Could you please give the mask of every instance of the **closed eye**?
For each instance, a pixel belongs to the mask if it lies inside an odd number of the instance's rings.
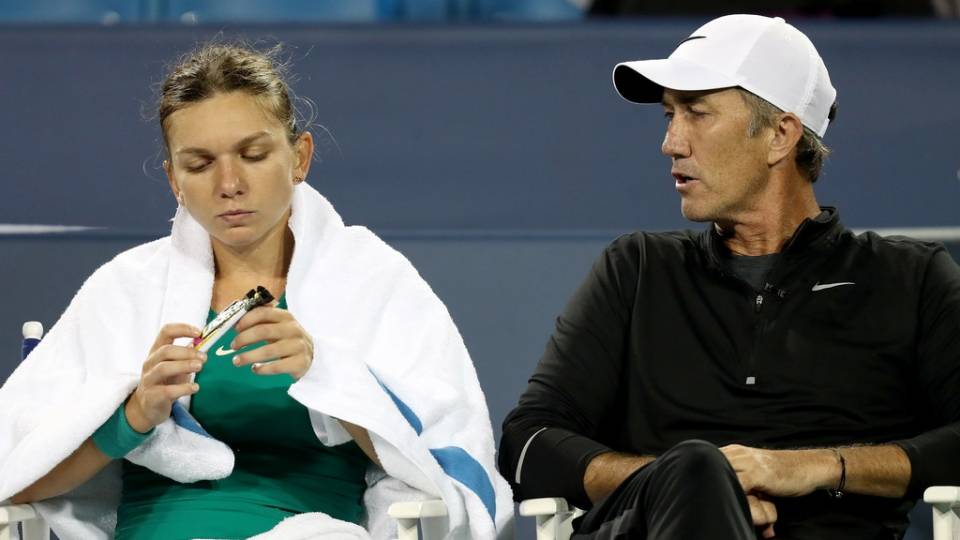
[[[268,152],[261,152],[263,153],[249,154],[243,154],[241,157],[245,160],[250,162],[254,162],[261,161],[268,156]]]
[[[211,162],[209,161],[205,161],[201,163],[192,163],[185,166],[187,171],[193,173],[201,172],[209,166]]]

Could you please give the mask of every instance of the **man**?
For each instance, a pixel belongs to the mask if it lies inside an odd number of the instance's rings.
[[[858,540],[902,537],[908,511],[927,485],[960,482],[960,298],[960,273],[942,245],[853,233],[842,226],[836,209],[818,207],[813,188],[827,150],[820,141],[833,117],[836,94],[822,60],[806,36],[780,19],[736,14],[711,21],[682,42],[668,59],[622,63],[614,71],[615,88],[630,102],[662,104],[668,122],[661,151],[673,161],[671,171],[686,219],[711,223],[703,232],[636,233],[620,237],[606,249],[566,308],[517,408],[505,419],[499,461],[518,499],[558,495],[590,511],[576,524],[575,538],[688,539],[765,538]]]

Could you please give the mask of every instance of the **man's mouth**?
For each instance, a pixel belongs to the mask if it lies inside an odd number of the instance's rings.
[[[697,180],[698,179],[691,176],[679,173],[674,173],[671,175],[675,178],[676,184],[680,185],[685,184],[689,182]]]

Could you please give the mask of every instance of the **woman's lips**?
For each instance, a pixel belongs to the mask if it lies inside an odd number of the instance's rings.
[[[238,210],[230,211],[221,214],[217,216],[229,224],[238,224],[244,222],[254,214],[254,211]]]

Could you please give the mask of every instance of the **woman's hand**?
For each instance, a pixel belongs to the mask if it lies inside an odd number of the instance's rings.
[[[201,370],[207,356],[189,346],[172,345],[175,339],[183,337],[195,338],[200,335],[200,330],[190,325],[177,323],[165,325],[158,335],[143,366],[140,382],[136,389],[126,402],[125,411],[128,422],[133,429],[143,434],[170,417],[173,402],[180,397],[196,393],[199,389],[198,385],[190,381],[191,375]]]
[[[251,368],[255,374],[265,375],[287,373],[297,381],[306,374],[312,364],[314,348],[312,338],[296,320],[289,311],[265,306],[249,311],[235,326],[237,335],[231,347],[236,350],[261,341],[268,342],[264,346],[235,355],[233,362],[237,366],[252,364]]]

